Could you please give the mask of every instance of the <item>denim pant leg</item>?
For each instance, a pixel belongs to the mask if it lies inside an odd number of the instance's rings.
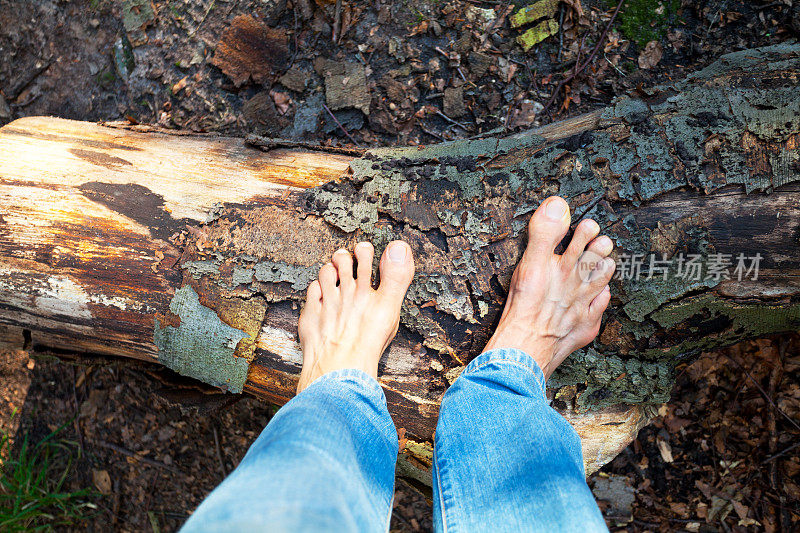
[[[385,397],[378,382],[359,369],[346,369],[329,373],[319,378],[279,410],[236,468],[201,504],[183,527],[182,532],[208,531],[227,532],[269,531],[274,532],[333,531],[375,532],[387,531],[391,514],[398,443],[396,430],[387,410]]]
[[[580,439],[568,422],[549,406],[545,394],[545,377],[533,358],[520,350],[505,349],[486,352],[472,361],[444,395],[436,431],[433,470],[434,528],[439,532],[519,531],[607,531],[606,525],[585,479]]]

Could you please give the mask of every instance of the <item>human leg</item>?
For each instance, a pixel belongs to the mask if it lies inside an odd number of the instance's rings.
[[[378,359],[396,333],[401,302],[413,275],[413,262],[408,244],[397,242],[390,245],[381,260],[381,285],[374,291],[370,283],[373,249],[369,243],[361,243],[356,247],[357,275],[353,277],[353,258],[345,251],[336,252],[332,262],[321,268],[319,279],[311,284],[298,328],[304,359],[297,396],[280,409],[250,449],[238,467],[198,508],[184,527],[184,531],[331,531],[379,531],[387,529],[393,495],[394,473],[398,444],[396,431],[386,408],[386,400],[376,379]]]
[[[589,343],[598,333],[601,316],[610,299],[608,284],[615,266],[608,257],[613,245],[608,237],[597,237],[599,226],[593,221],[582,221],[562,256],[553,252],[567,232],[570,218],[566,202],[559,198],[546,199],[530,220],[528,245],[512,279],[508,300],[499,324],[484,353],[470,363],[444,396],[436,432],[434,459],[434,523],[437,531],[573,531],[605,531],[605,524],[585,480],[579,437],[565,419],[549,406],[545,393],[545,380],[572,351]]]

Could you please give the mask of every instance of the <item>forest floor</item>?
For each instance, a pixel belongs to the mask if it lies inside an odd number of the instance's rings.
[[[614,0],[553,1],[542,18],[511,27],[522,2],[498,0],[407,0],[396,2],[281,0],[0,0],[0,126],[22,116],[50,115],[90,121],[121,120],[239,136],[250,133],[335,144],[370,146],[426,144],[465,137],[495,129],[508,132],[548,123],[607,105],[614,97],[688,75],[727,52],[788,41],[800,37],[800,1],[628,0],[616,16]],[[64,491],[92,490],[71,500],[78,517],[64,515],[62,530],[175,531],[203,498],[235,466],[276,409],[256,400],[215,394],[159,370],[130,363],[99,365],[85,361],[70,363],[16,352],[0,354],[0,435],[12,435],[14,443],[0,449],[0,462],[18,453],[24,435],[33,443],[55,431],[61,461],[47,467],[65,474]],[[589,479],[611,529],[633,531],[788,531],[800,528],[800,379],[800,338],[788,336],[743,344],[702,356],[682,366],[672,400],[624,453]],[[409,487],[398,485],[392,530],[425,532],[431,528],[430,504]],[[541,26],[553,34],[525,51],[517,38]],[[6,500],[0,488],[0,521]]]

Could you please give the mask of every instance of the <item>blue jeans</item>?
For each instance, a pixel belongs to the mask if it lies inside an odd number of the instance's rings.
[[[585,479],[580,439],[568,422],[547,404],[544,375],[530,355],[518,350],[492,350],[474,359],[444,395],[435,436],[433,471],[433,509],[435,530],[453,532],[498,531],[608,531]],[[318,531],[387,532],[392,508],[398,440],[380,384],[360,370],[346,369],[323,375],[278,411],[237,468],[202,502],[181,531],[271,532]]]

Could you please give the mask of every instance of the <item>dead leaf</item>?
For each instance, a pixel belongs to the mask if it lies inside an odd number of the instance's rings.
[[[92,469],[92,475],[93,483],[95,486],[102,494],[107,495],[111,494],[112,488],[111,480],[109,474],[106,470],[102,470]]]
[[[681,518],[688,518],[688,506],[686,503],[678,502],[669,503],[670,510],[674,513]]]
[[[526,99],[522,101],[518,107],[514,109],[509,122],[509,127],[512,129],[519,127],[527,127],[533,124],[537,115],[545,108],[542,104],[538,102]]]
[[[657,444],[662,460],[667,463],[672,463],[674,460],[671,447],[667,441],[661,439],[657,439]]]
[[[638,66],[642,69],[651,69],[659,63],[663,55],[663,48],[658,41],[649,41],[645,48],[640,54],[638,58]]]
[[[273,100],[277,110],[281,115],[285,115],[290,108],[292,103],[292,99],[290,98],[288,94],[274,90],[271,90],[269,94]]]
[[[173,95],[176,95],[186,87],[188,83],[189,78],[188,74],[172,86],[171,91]]]
[[[712,495],[711,487],[706,483],[699,480],[695,480],[695,485],[707,499],[711,499]]]
[[[685,36],[683,32],[679,30],[672,31],[672,30],[667,33],[667,38],[671,45],[674,51],[679,51],[685,44],[684,40]]]
[[[412,28],[408,35],[409,37],[417,35],[424,34],[428,31],[429,26],[429,22],[427,20],[423,20],[422,22]]]
[[[580,0],[562,0],[564,4],[566,4],[574,10],[575,14],[578,19],[584,17],[584,12]]]
[[[733,501],[733,507],[737,515],[741,520],[746,519],[749,512],[749,507],[738,501]]]
[[[724,521],[733,508],[732,502],[717,496],[712,496],[711,501],[711,508],[708,510],[707,523],[713,523],[717,521]]]
[[[288,61],[288,45],[285,30],[268,27],[249,15],[238,15],[225,31],[218,45],[211,63],[221,69],[232,81],[237,88],[251,79],[256,83],[263,83],[274,77],[277,71],[285,69]]]

